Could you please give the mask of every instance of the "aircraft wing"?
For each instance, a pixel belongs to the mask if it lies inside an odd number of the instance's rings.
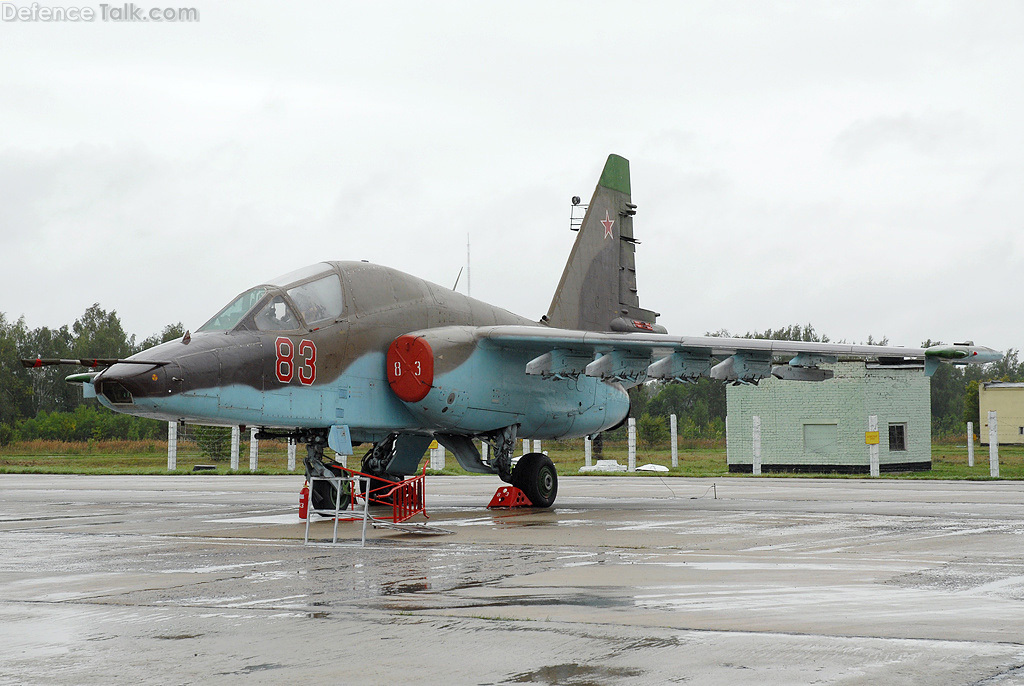
[[[681,337],[658,333],[631,333],[597,332],[529,326],[494,326],[476,328],[475,335],[482,344],[538,353],[526,366],[525,373],[545,376],[570,377],[581,373],[610,380],[640,382],[643,378],[686,381],[705,376],[725,381],[756,381],[771,375],[790,380],[819,381],[831,377],[831,371],[818,368],[820,364],[835,363],[840,357],[891,362],[923,360],[929,376],[943,362],[960,364],[993,362],[1003,357],[998,351],[968,343],[917,348],[701,336]]]

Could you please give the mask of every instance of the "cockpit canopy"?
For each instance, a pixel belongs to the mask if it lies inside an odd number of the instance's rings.
[[[265,284],[252,289],[240,295],[197,331],[229,331],[238,329],[271,332],[318,328],[329,324],[341,317],[344,309],[343,289],[340,277],[334,266],[328,263],[318,263],[278,277]]]

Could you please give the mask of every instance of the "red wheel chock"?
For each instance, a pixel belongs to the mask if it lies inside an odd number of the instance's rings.
[[[487,509],[500,508],[509,508],[532,507],[532,503],[527,497],[523,491],[513,486],[503,486],[498,489],[488,505]]]

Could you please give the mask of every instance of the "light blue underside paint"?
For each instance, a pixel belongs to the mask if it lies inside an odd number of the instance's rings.
[[[575,379],[554,380],[525,374],[525,366],[535,353],[512,351],[506,348],[480,346],[456,369],[435,378],[433,386],[424,399],[413,405],[413,412],[423,420],[457,432],[475,433],[497,429],[514,424],[520,424],[519,435],[532,438],[556,438],[580,436],[595,433],[619,422],[628,413],[628,395],[619,387],[582,375]]]
[[[196,424],[246,425],[270,428],[318,428],[344,424],[351,428],[351,439],[356,442],[377,441],[393,431],[477,433],[520,424],[519,435],[534,438],[556,438],[593,434],[621,420],[628,410],[628,397],[621,389],[585,375],[575,379],[551,380],[525,374],[525,365],[530,355],[494,348],[479,347],[464,364],[437,379],[427,398],[409,408],[392,393],[384,376],[385,358],[383,353],[367,354],[351,365],[342,376],[329,384],[306,387],[296,384],[262,392],[245,385],[217,387],[160,398],[139,399],[130,407],[112,406],[103,396],[99,402],[112,409],[174,421],[179,419]],[[452,393],[457,397],[454,403],[446,403]]]
[[[383,375],[385,362],[383,353],[373,353],[364,356],[351,365],[343,375],[329,384],[306,387],[296,384],[262,392],[249,386],[239,385],[216,387],[159,398],[138,399],[131,407],[113,406],[102,396],[100,402],[114,410],[155,417],[171,421],[179,419],[198,424],[246,425],[279,428],[318,428],[341,424],[352,426],[352,439],[358,441],[375,440],[396,429],[420,429],[418,421],[391,391]]]
[[[353,454],[353,449],[349,427],[342,425],[335,425],[330,428],[328,439],[328,446],[338,454],[347,456]]]

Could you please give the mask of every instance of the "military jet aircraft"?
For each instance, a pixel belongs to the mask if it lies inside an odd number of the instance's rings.
[[[74,362],[102,370],[67,377],[112,410],[142,416],[201,424],[257,426],[267,435],[287,436],[307,444],[306,474],[324,475],[324,446],[352,455],[352,445],[368,444],[361,471],[395,480],[415,473],[432,439],[447,447],[467,471],[493,474],[521,489],[535,506],[551,507],[557,495],[557,472],[547,456],[533,452],[512,463],[517,437],[556,439],[593,435],[624,423],[630,408],[627,389],[646,380],[691,381],[704,376],[736,383],[754,383],[770,375],[794,381],[823,381],[833,374],[820,366],[844,358],[922,360],[929,375],[941,363],[983,363],[1000,359],[1000,352],[970,344],[912,348],[669,335],[656,321],[657,314],[640,306],[637,291],[629,163],[611,154],[604,167],[547,314],[534,321],[394,269],[358,261],[318,263],[257,285],[238,296],[195,332],[122,360],[24,360],[27,366]],[[483,458],[474,441],[490,445],[490,459]]]

